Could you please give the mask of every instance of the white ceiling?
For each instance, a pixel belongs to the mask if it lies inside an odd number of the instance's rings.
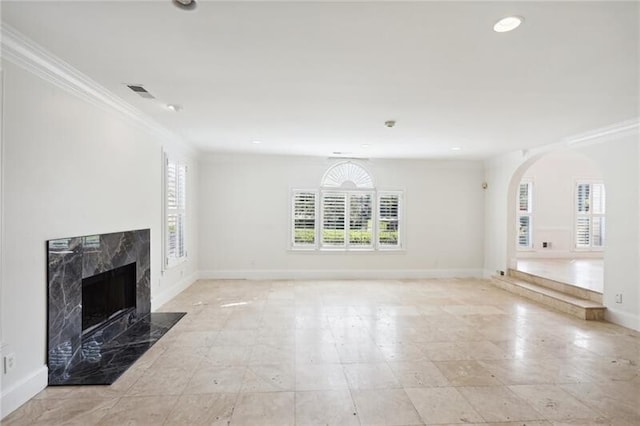
[[[201,1],[196,11],[187,12],[176,9],[169,0],[133,2],[3,1],[1,19],[202,150],[330,156],[336,150],[352,156],[399,158],[485,158],[504,152],[549,144],[592,129],[638,117],[639,4],[635,2],[236,2]],[[525,23],[512,33],[495,33],[491,27],[500,17],[515,14],[524,16]],[[123,83],[142,83],[158,100],[144,100],[129,91]],[[166,103],[180,104],[185,108],[177,114],[164,109]],[[385,128],[385,120],[398,120],[394,128]]]

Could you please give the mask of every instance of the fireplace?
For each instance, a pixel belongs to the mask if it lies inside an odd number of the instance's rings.
[[[182,313],[151,313],[150,280],[150,229],[49,240],[47,244],[48,260],[48,355],[49,385],[111,384],[186,314]]]
[[[136,262],[82,279],[82,331],[84,335],[101,326],[107,321],[124,314],[129,310],[136,307]]]

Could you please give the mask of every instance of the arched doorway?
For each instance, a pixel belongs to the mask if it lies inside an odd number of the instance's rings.
[[[571,150],[558,150],[532,157],[517,169],[510,182],[508,196],[507,244],[510,268],[516,270],[593,291],[602,294],[604,286],[604,251],[606,244],[606,194],[603,176],[599,165],[589,157]]]

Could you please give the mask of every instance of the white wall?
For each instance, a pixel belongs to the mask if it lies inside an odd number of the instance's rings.
[[[606,141],[573,147],[576,152],[586,155],[597,164],[602,173],[607,193],[607,242],[604,257],[604,303],[607,308],[607,319],[630,328],[640,329],[640,298],[639,294],[640,276],[638,265],[639,250],[638,243],[640,237],[638,228],[639,188],[638,133],[616,137],[609,137]],[[515,266],[515,214],[514,209],[515,189],[526,169],[546,151],[525,155],[520,152],[513,152],[485,161],[486,179],[489,185],[485,200],[485,275],[489,276],[497,271]],[[623,304],[615,304],[615,294],[623,293]]]
[[[325,171],[338,161],[323,158],[271,156],[207,156],[200,164],[199,223],[200,240],[199,263],[203,277],[250,277],[254,278],[287,277],[315,278],[404,277],[481,274],[483,259],[483,166],[481,162],[451,161],[370,160],[362,164],[372,174],[379,189],[405,189],[406,251],[398,253],[367,252],[363,253],[313,253],[289,251],[289,192],[291,188],[317,188]]]
[[[614,142],[588,146],[579,150],[597,162],[601,167],[606,188],[606,197],[607,237],[604,258],[604,303],[608,308],[607,319],[640,330],[640,266],[637,261],[639,253],[637,243],[640,233],[637,213],[640,208],[640,189],[638,185],[639,167],[637,160],[640,142],[637,134]],[[623,304],[615,304],[615,294],[623,294]]]
[[[3,242],[4,238],[3,213],[3,199],[2,195],[3,181],[2,177],[4,173],[3,168],[3,145],[3,115],[2,111],[4,102],[4,72],[1,68],[1,62],[0,65],[0,308],[2,305],[2,274],[4,254]],[[4,359],[4,343],[2,333],[2,316],[0,312],[0,361]],[[3,374],[0,367],[0,421],[3,417],[3,411],[1,402]]]
[[[4,62],[4,149],[3,164],[4,264],[2,270],[2,336],[5,344],[4,353],[15,353],[17,366],[2,379],[2,396],[3,416],[7,414],[46,385],[46,334],[47,320],[46,241],[55,238],[146,228],[151,228],[151,279],[152,305],[158,306],[157,298],[168,298],[186,283],[180,281],[180,277],[195,276],[196,264],[193,260],[161,278],[162,143],[148,132],[123,120],[120,115],[97,107],[10,63]],[[191,229],[189,251],[196,257],[197,243],[195,229]],[[188,155],[175,144],[167,148],[178,155]],[[195,207],[193,203],[192,226],[196,224]],[[192,179],[194,187],[198,180]]]
[[[545,155],[530,166],[525,172],[523,178],[530,180],[533,184],[532,248],[518,251],[517,258],[532,258],[536,257],[553,258],[561,257],[566,258],[593,257],[602,258],[602,251],[585,251],[576,250],[574,242],[575,206],[575,184],[577,179],[588,180],[602,180],[602,174],[597,164],[587,156],[573,151],[557,151]],[[551,247],[542,248],[542,241],[551,243]]]

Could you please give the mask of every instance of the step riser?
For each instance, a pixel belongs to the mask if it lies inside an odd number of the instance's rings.
[[[504,281],[498,278],[493,278],[492,283],[496,286],[512,293],[516,294],[557,310],[585,320],[604,320],[604,313],[607,308],[583,308],[534,291],[526,288],[521,287],[514,283]]]
[[[602,294],[568,284],[545,278],[517,270],[509,269],[508,271],[508,275],[521,280],[531,282],[538,285],[583,299],[589,300],[601,304],[603,301]]]

